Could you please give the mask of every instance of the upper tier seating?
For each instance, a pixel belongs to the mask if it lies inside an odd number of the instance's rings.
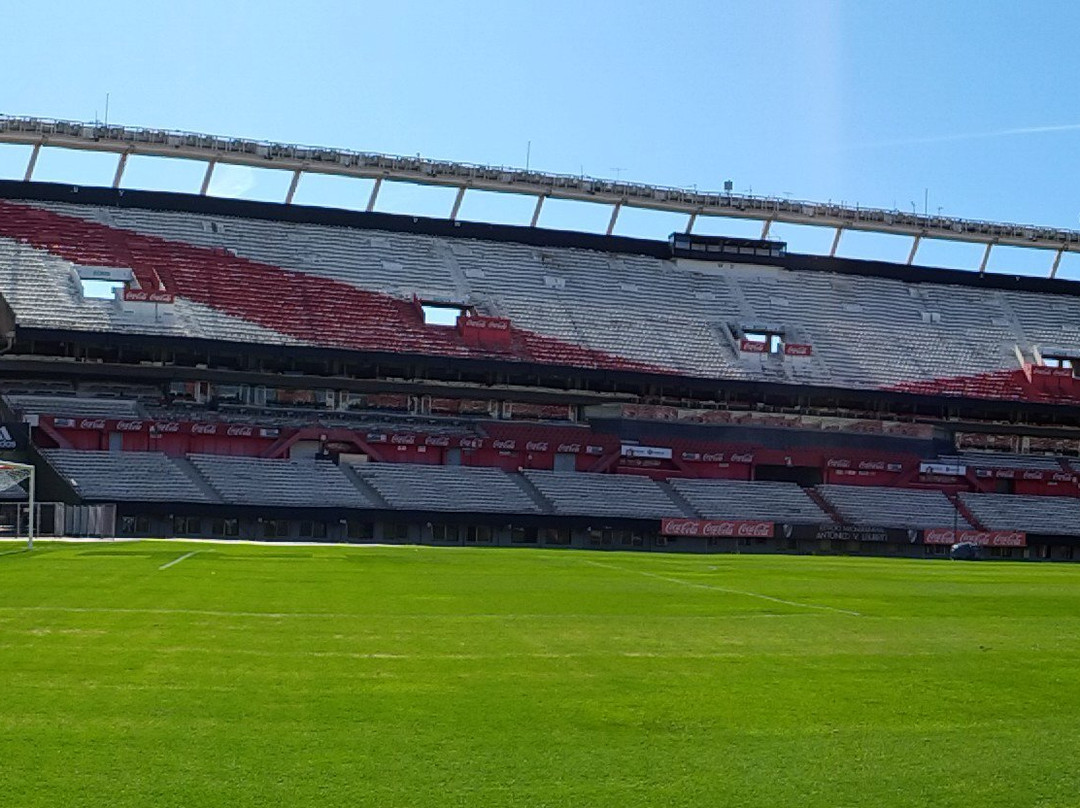
[[[807,494],[795,483],[689,479],[671,480],[672,487],[688,502],[700,516],[710,519],[731,519],[766,520],[796,524],[812,524],[827,523],[832,521]]]
[[[647,478],[628,475],[598,474],[525,470],[524,475],[552,505],[555,513],[565,515],[598,516],[637,518],[683,517],[688,515],[667,495],[660,485]]]
[[[276,506],[372,508],[377,505],[358,490],[340,469],[330,461],[308,460],[269,460],[256,458],[193,454],[188,458],[226,503]]]
[[[24,414],[44,414],[65,417],[104,418],[129,418],[138,417],[142,414],[139,404],[135,400],[86,397],[7,394],[3,398],[8,407],[17,412]]]
[[[1016,495],[1012,494],[983,494],[961,493],[960,497],[964,503],[987,528],[993,530],[1014,530],[1043,534],[1080,536],[1080,500],[1066,497]]]
[[[195,477],[192,468],[181,459],[171,458],[159,452],[116,452],[56,449],[45,449],[41,452],[66,481],[83,497],[89,500],[113,501],[178,502],[206,503],[219,501]]]
[[[515,481],[516,476],[495,468],[375,463],[359,463],[353,467],[357,474],[379,494],[393,509],[490,513],[537,513],[542,510]]]
[[[424,326],[412,304],[413,297],[472,305],[483,313],[509,317],[516,333],[506,359],[584,367],[678,373],[692,376],[862,388],[897,387],[919,391],[1011,398],[1038,397],[1012,376],[1019,368],[1014,348],[1080,351],[1080,296],[926,283],[749,265],[678,260],[584,250],[134,208],[0,200],[0,294],[12,306],[21,327],[62,328],[403,352],[455,357],[490,356],[491,352],[466,345],[452,328]],[[78,265],[132,267],[138,277],[152,269],[179,297],[161,316],[142,317],[109,300],[83,299],[73,270]],[[798,358],[740,353],[728,327],[776,328],[813,348],[813,356]]]
[[[1062,471],[1063,468],[1057,457],[1048,455],[1012,454],[993,452],[963,452],[953,456],[940,456],[937,462],[983,468],[1026,469],[1050,471]]]
[[[958,513],[942,492],[896,488],[832,485],[823,485],[816,488],[838,512],[847,523],[868,526],[918,529],[950,527],[955,523],[963,529],[970,527],[966,519]]]

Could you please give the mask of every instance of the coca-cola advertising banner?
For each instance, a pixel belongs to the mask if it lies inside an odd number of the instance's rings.
[[[664,518],[661,522],[661,534],[669,536],[735,537],[770,538],[774,536],[775,527],[773,522],[748,520],[713,520],[674,518]]]
[[[1023,547],[1027,546],[1026,533],[1022,531],[1003,531],[955,530],[947,528],[927,529],[923,531],[923,543],[933,545],[951,545],[957,543],[972,543],[980,546],[999,547]]]
[[[182,421],[166,421],[151,419],[72,418],[66,417],[40,416],[40,422],[49,424],[58,429],[72,429],[130,433],[148,433],[155,435],[183,434],[234,437],[278,438],[281,430],[276,427],[263,427],[247,424],[233,424],[221,422],[205,423]]]

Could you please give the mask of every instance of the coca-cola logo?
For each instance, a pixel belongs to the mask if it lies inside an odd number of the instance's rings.
[[[868,470],[872,471],[881,470],[885,470],[885,461],[860,461],[858,468],[862,470]]]
[[[774,523],[766,521],[746,520],[705,520],[670,518],[662,520],[661,531],[662,535],[720,537],[745,537],[766,538],[774,536]]]
[[[462,448],[477,449],[482,447],[483,441],[477,438],[462,438],[459,442],[459,446]]]
[[[547,452],[549,448],[549,444],[546,442],[535,442],[531,441],[526,443],[526,450],[532,452]]]
[[[512,450],[516,449],[516,440],[496,440],[492,443],[494,448],[500,450]]]
[[[745,453],[741,454],[732,454],[730,458],[732,462],[748,464],[752,463],[754,458],[753,453]]]
[[[724,453],[701,453],[701,460],[704,462],[724,462],[725,457]]]
[[[248,437],[253,436],[254,430],[252,426],[237,425],[227,427],[226,435],[230,437]]]
[[[1038,471],[1024,471],[1023,474],[1023,480],[1042,480],[1044,476],[1042,472]]]
[[[827,468],[846,469],[852,465],[850,460],[844,459],[832,458],[827,461]]]
[[[812,347],[807,344],[801,344],[792,343],[788,344],[785,344],[784,349],[785,355],[796,356],[810,356],[812,353]]]
[[[159,433],[179,433],[182,425],[178,422],[156,422],[152,428]]]
[[[192,425],[191,430],[192,434],[203,435],[216,435],[218,431],[218,426],[215,424],[202,424],[196,423]]]
[[[425,440],[425,444],[429,446],[440,447],[448,447],[450,444],[450,439],[446,436],[428,436]]]
[[[396,434],[391,437],[391,443],[399,445],[413,445],[416,441],[416,436],[412,434]]]
[[[121,420],[116,422],[116,429],[119,431],[126,431],[128,432],[141,431],[144,425],[142,421],[138,420]]]
[[[740,343],[740,347],[741,351],[751,353],[764,353],[768,352],[768,346],[765,342],[754,341],[743,339]]]
[[[79,428],[83,429],[100,430],[104,430],[107,422],[103,419],[82,419],[79,423]]]
[[[576,443],[564,443],[559,445],[557,451],[560,453],[580,453],[581,449],[581,445]]]
[[[1019,531],[988,531],[966,530],[956,531],[949,529],[926,529],[923,533],[923,544],[938,544],[969,543],[982,546],[1003,547],[1026,547],[1026,533]]]
[[[173,303],[175,299],[173,294],[162,291],[150,293],[147,298],[149,302],[160,303]]]

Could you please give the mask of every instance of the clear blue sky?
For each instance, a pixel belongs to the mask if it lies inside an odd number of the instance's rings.
[[[103,117],[106,93],[110,94],[109,122],[497,164],[524,165],[529,140],[534,168],[713,190],[730,178],[738,191],[923,210],[926,193],[930,212],[1080,228],[1079,145],[1080,4],[1064,2],[890,2],[830,0],[672,2],[418,2],[109,2],[9,3],[2,13],[7,79],[0,84],[0,112],[84,120]],[[105,185],[116,158],[54,152],[43,155],[35,178]],[[202,175],[197,165],[133,160],[125,184],[192,190]],[[214,191],[254,198],[282,199],[288,176],[234,168],[219,172]],[[369,187],[360,181],[304,177],[296,202],[362,206]],[[384,190],[379,208],[446,216],[452,191]],[[463,216],[527,223],[531,200],[467,196]],[[609,214],[596,206],[548,202],[543,225],[600,229]],[[840,252],[903,259],[910,242],[849,233]],[[663,237],[685,219],[628,211],[620,219],[619,233]],[[1045,272],[1052,256],[1000,250],[991,265],[999,271]],[[923,247],[920,262],[978,264],[979,246]],[[776,228],[797,249],[824,250],[831,235],[800,228]],[[0,177],[21,177],[28,150],[0,146]],[[739,222],[713,222],[700,229],[717,232],[754,232]],[[1080,278],[1080,259],[1065,260],[1066,274]]]

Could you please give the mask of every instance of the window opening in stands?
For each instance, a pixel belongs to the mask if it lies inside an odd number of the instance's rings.
[[[1043,356],[1043,362],[1044,366],[1054,368],[1073,369],[1080,366],[1080,360],[1074,357],[1054,356]]]
[[[425,325],[446,326],[452,327],[457,325],[458,318],[463,315],[467,316],[471,315],[471,309],[466,306],[438,303],[421,302],[421,308]]]
[[[783,338],[781,334],[773,332],[761,331],[746,331],[743,337],[749,342],[761,343],[766,344],[768,353],[778,353],[782,351],[783,342]]]

